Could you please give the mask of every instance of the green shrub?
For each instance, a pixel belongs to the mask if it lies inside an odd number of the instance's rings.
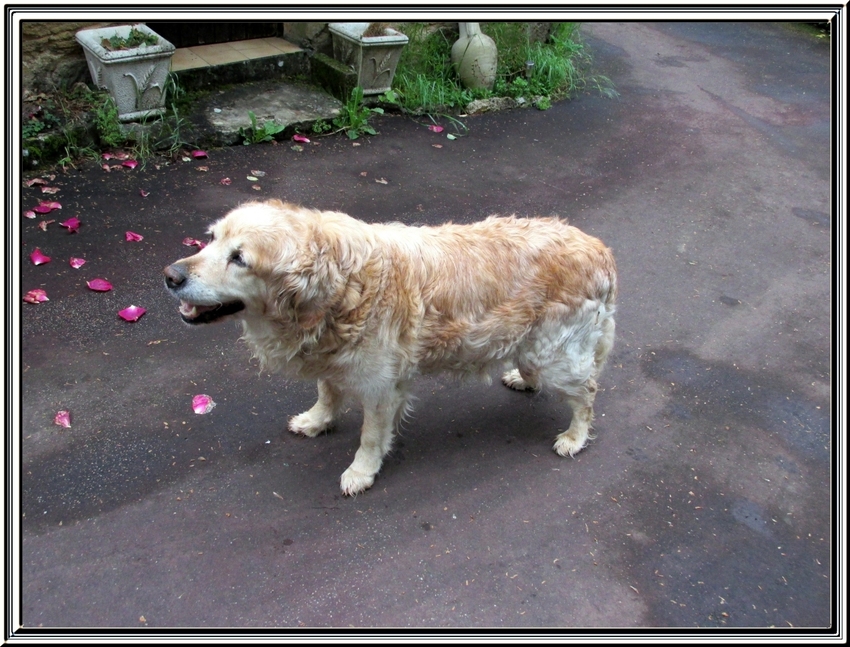
[[[571,97],[589,84],[609,96],[615,94],[607,78],[590,75],[591,57],[581,40],[578,23],[554,23],[548,39],[544,42],[531,42],[528,24],[519,22],[481,23],[481,30],[495,41],[498,52],[497,77],[492,91],[480,89],[473,91],[462,86],[451,63],[451,47],[457,36],[456,32],[441,29],[431,30],[427,23],[404,23],[398,28],[409,37],[409,44],[403,49],[394,80],[394,89],[400,108],[415,114],[459,112],[473,99],[503,96],[533,100],[542,110],[551,105],[551,100]]]

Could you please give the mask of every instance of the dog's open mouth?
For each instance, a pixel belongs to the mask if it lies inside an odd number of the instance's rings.
[[[192,304],[181,299],[179,311],[184,322],[192,324],[209,323],[243,310],[245,306],[241,301],[235,301],[211,306]]]

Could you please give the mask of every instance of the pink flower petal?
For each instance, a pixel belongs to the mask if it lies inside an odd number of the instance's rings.
[[[206,243],[190,237],[186,237],[181,243],[185,246],[196,246],[200,249],[203,249],[206,245]]]
[[[429,125],[428,128],[431,131],[437,133],[441,132],[445,129],[441,126],[437,125]]]
[[[306,137],[302,135],[298,134],[296,134],[292,136],[292,140],[298,142],[306,143],[310,143],[310,140]]]
[[[112,153],[106,152],[101,155],[102,159],[106,160],[113,159],[114,157],[114,155]]]
[[[231,180],[229,177],[225,177],[220,180],[220,184],[225,185],[230,185],[232,181]]]
[[[107,172],[111,172],[111,168],[109,164],[104,163],[102,166],[103,170]]]
[[[47,227],[51,224],[57,222],[53,219],[49,219],[51,220],[46,220],[39,222],[39,228],[43,231],[47,231]]]
[[[86,260],[81,258],[72,257],[70,260],[70,266],[75,269],[78,269],[83,266],[86,262]]]
[[[142,197],[146,197],[151,193],[143,189],[140,189],[139,192]]]
[[[49,300],[44,289],[35,289],[30,291],[22,298],[26,302],[36,304]]]
[[[130,159],[128,159],[122,162],[122,166],[129,167],[127,168],[133,169],[137,167],[138,166],[138,162],[134,160]]]
[[[29,187],[33,186],[34,185],[46,185],[47,181],[41,178],[32,178],[32,179],[25,181],[25,185]]]
[[[135,233],[131,231],[127,231],[125,234],[126,241],[132,241],[137,242],[143,240],[143,236],[139,234]]]
[[[68,228],[69,233],[73,233],[77,232],[81,224],[81,222],[76,216],[69,219],[64,222],[60,223],[61,226]]]
[[[108,281],[104,279],[97,278],[87,282],[89,288],[94,291],[104,292],[112,290],[112,284]]]
[[[71,428],[70,417],[70,412],[66,410],[62,410],[57,412],[54,418],[54,424],[67,428]]]
[[[208,155],[206,151],[200,150],[196,150],[192,152],[192,156],[195,158],[204,158],[208,157]]]
[[[36,218],[36,212],[32,210],[28,210],[24,212],[24,217],[29,218],[27,219],[32,219]]]
[[[43,254],[39,248],[37,248],[30,254],[31,261],[36,265],[40,265],[49,262],[51,258]]]
[[[58,202],[54,201],[42,201],[35,207],[31,210],[37,213],[48,213],[55,209],[61,209],[62,205]]]
[[[192,405],[193,409],[196,414],[207,414],[217,405],[210,396],[204,394],[200,394],[193,397]]]
[[[146,309],[134,305],[128,307],[118,312],[119,317],[129,322],[134,322],[138,320],[141,316],[145,314]]]

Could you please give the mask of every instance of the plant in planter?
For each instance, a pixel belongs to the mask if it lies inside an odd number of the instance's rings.
[[[170,68],[170,61],[175,49],[174,45],[167,41],[143,24],[81,30],[76,35],[77,41],[83,48],[94,84],[99,88],[108,90],[116,104],[120,121],[125,122],[161,114],[165,111],[165,87]]]
[[[381,23],[329,23],[328,27],[332,36],[334,58],[353,69],[357,76],[356,86],[362,88],[364,95],[381,94],[391,89],[392,82],[402,49],[408,42],[407,36]]]
[[[108,38],[103,38],[101,42],[102,47],[109,51],[116,51],[136,48],[142,46],[153,46],[158,44],[159,39],[157,35],[153,33],[145,33],[133,26],[127,36],[122,36],[117,33]]]

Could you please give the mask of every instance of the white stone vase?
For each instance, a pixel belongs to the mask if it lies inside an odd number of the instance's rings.
[[[331,33],[334,59],[350,67],[357,76],[356,84],[363,89],[363,95],[381,94],[391,89],[396,68],[403,48],[408,42],[408,36],[388,27],[383,36],[362,36],[370,23],[329,23],[328,28]]]
[[[483,88],[488,90],[492,89],[496,78],[497,66],[497,48],[493,39],[481,32],[478,23],[458,23],[459,27],[460,37],[453,45],[451,51],[451,60],[464,86],[471,89]]]
[[[144,24],[136,24],[83,30],[76,33],[76,39],[84,51],[93,82],[97,87],[108,91],[117,105],[119,121],[127,122],[161,114],[165,111],[165,87],[175,46],[157,34]],[[146,34],[154,34],[159,41],[154,45],[145,45],[123,50],[109,50],[103,47],[101,42],[114,36],[127,37],[133,28]]]

